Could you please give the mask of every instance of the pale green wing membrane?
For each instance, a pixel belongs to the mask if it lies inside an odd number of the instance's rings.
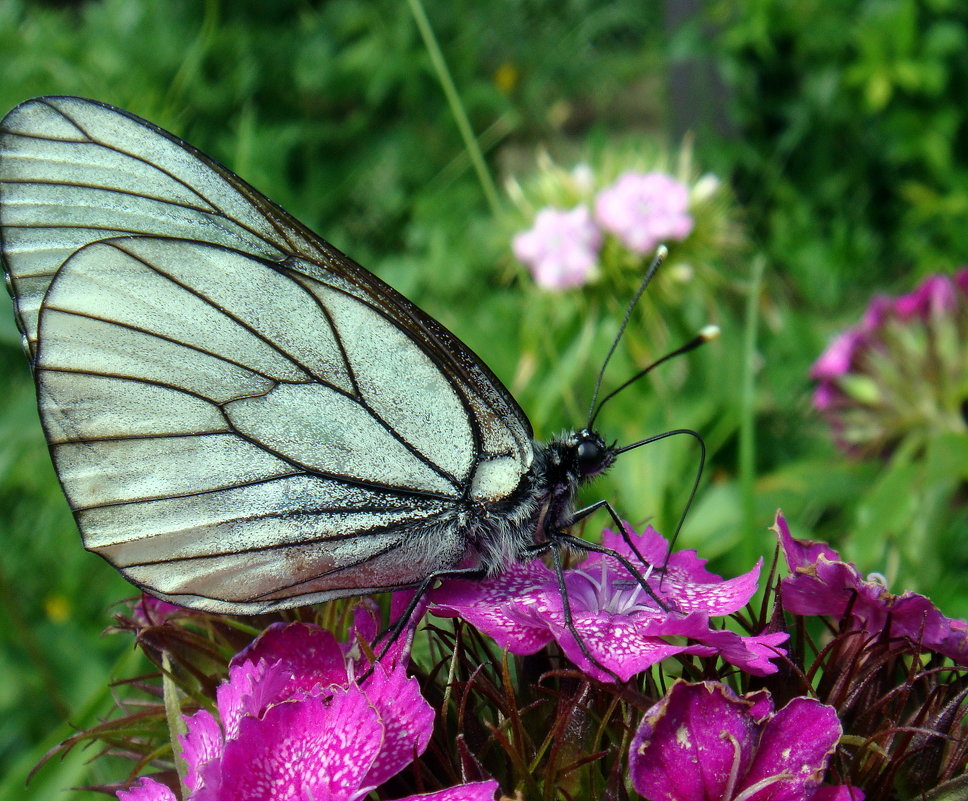
[[[530,425],[508,392],[470,350],[429,316],[302,226],[236,176],[170,134],[120,110],[78,98],[44,98],[24,103],[0,123],[0,229],[3,259],[38,386],[39,405],[55,466],[88,548],[102,555],[137,584],[180,604],[222,612],[254,612],[412,584],[467,557],[467,510],[501,502],[514,492],[533,461]]]

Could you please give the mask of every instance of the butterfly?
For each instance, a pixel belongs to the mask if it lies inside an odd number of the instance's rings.
[[[589,425],[544,444],[535,441],[529,419],[488,366],[443,325],[315,234],[226,168],[182,140],[129,112],[93,100],[45,96],[22,103],[0,122],[0,234],[7,281],[36,384],[39,410],[53,462],[87,549],[99,554],[137,586],[165,601],[216,613],[251,614],[400,588],[427,588],[441,576],[495,574],[511,563],[551,550],[559,568],[559,547],[601,548],[567,533],[570,526],[606,502],[575,511],[575,489],[611,466],[617,455],[652,439],[621,448],[606,443]]]

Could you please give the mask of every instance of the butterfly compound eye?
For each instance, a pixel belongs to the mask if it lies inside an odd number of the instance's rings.
[[[581,439],[578,443],[575,451],[579,472],[584,476],[590,476],[598,473],[607,467],[610,462],[608,450],[603,440],[597,435],[583,430],[579,435]]]

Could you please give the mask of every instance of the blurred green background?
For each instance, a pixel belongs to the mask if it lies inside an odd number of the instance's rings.
[[[597,421],[605,436],[625,444],[672,428],[693,427],[708,441],[710,460],[680,543],[711,559],[715,571],[733,575],[774,551],[768,527],[781,506],[797,534],[831,541],[866,571],[884,572],[896,588],[927,592],[949,615],[968,616],[964,438],[926,466],[847,460],[810,404],[809,367],[835,332],[856,322],[874,291],[906,292],[932,271],[950,273],[968,260],[968,7],[953,0],[682,2],[566,0],[426,0],[424,8],[495,182],[525,176],[543,148],[564,164],[644,133],[676,146],[690,135],[696,164],[730,183],[750,247],[713,263],[719,279],[672,290],[660,284],[637,313],[605,380],[607,389],[709,320],[723,328],[722,338],[620,396]],[[111,0],[71,3],[0,0],[0,112],[36,94],[77,94],[119,105],[171,130],[221,161],[437,317],[473,348],[511,388],[542,438],[583,423],[596,374],[636,282],[609,281],[560,295],[540,292],[510,254],[508,222],[486,200],[409,3],[400,1]],[[112,707],[108,682],[138,669],[130,640],[103,634],[115,603],[133,593],[109,566],[84,551],[53,474],[34,406],[33,388],[11,316],[0,314],[0,534],[3,544],[0,566],[0,799],[65,797],[57,789],[119,780],[124,770],[79,751],[45,766],[25,790],[25,773],[73,726],[91,726]],[[585,498],[610,497],[626,518],[671,532],[689,494],[698,456],[692,443],[676,437],[628,455]]]

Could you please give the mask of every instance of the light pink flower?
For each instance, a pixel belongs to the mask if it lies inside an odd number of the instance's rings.
[[[626,172],[613,185],[599,192],[596,201],[595,216],[601,226],[614,235],[631,251],[642,254],[651,252],[664,241],[685,239],[694,228],[694,218],[688,213],[689,193],[687,186],[667,174],[659,172]]]
[[[546,208],[538,212],[533,229],[515,235],[513,242],[513,250],[516,257],[529,268],[537,284],[545,288],[558,290],[581,285],[588,281],[596,267],[602,235],[592,220],[588,208],[582,204],[568,211]]]

